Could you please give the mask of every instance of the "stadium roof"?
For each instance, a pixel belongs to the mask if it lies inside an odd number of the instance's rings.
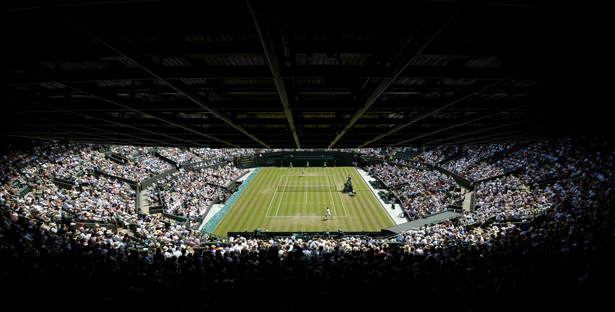
[[[291,1],[226,0],[222,1],[65,1],[50,5],[30,1],[3,2],[0,14],[2,50],[0,84],[2,103],[0,139],[50,139],[92,143],[192,147],[321,148],[425,146],[498,143],[605,131],[600,104],[588,95],[595,76],[583,72],[601,56],[595,48],[596,29],[578,8],[566,8],[563,1],[503,1],[499,2],[445,1]]]

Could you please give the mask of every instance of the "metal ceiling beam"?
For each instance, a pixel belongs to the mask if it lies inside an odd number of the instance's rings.
[[[109,141],[122,141],[130,145],[138,145],[142,144],[146,141],[149,141],[151,146],[160,144],[162,142],[149,139],[132,135],[122,132],[115,132],[103,129],[82,125],[72,123],[68,123],[57,121],[56,120],[56,124],[61,124],[66,126],[70,126],[85,129],[91,131],[95,131],[91,135],[95,136],[100,137]],[[32,118],[40,120],[49,121],[54,121],[47,118],[44,118],[40,116],[32,116]],[[82,136],[87,136],[88,134],[81,131]],[[58,128],[48,127],[57,131]],[[103,135],[100,133],[106,133],[110,136]],[[24,124],[24,126],[27,130],[28,126]],[[118,137],[127,137],[130,139],[122,138]]]
[[[436,141],[439,143],[435,143],[435,141],[418,141],[420,144],[420,146],[437,146],[460,145],[466,145],[479,144],[482,142],[490,142],[494,139],[495,135],[482,137],[480,136],[476,136],[476,132],[472,131],[470,132],[462,133],[450,136],[451,137],[447,136]],[[528,131],[532,131],[533,127],[522,128],[516,127],[507,131],[503,129],[510,126],[500,127],[501,131],[497,133],[507,136],[515,135],[520,133],[524,135]],[[454,139],[453,137],[460,137],[460,136],[465,138],[461,139]]]
[[[461,6],[432,34],[423,42],[420,42],[420,48],[413,50],[409,48],[416,39],[414,36],[410,38],[402,48],[402,50],[399,54],[407,55],[402,58],[394,68],[392,77],[384,79],[382,81],[370,95],[367,99],[362,108],[359,109],[351,119],[351,121],[345,126],[328,146],[330,148],[336,144],[337,142],[371,106],[393,82],[407,68],[416,57],[420,55],[427,46],[449,25],[462,10],[466,6]]]
[[[484,139],[473,141],[468,141],[463,143],[462,145],[476,145],[495,144],[499,144],[516,143],[530,141],[538,141],[545,138],[531,133],[521,134],[512,134],[508,136],[504,137],[497,137],[489,139]]]
[[[62,111],[101,121],[102,121],[108,124],[114,124],[121,127],[133,129],[138,131],[152,134],[156,136],[160,136],[168,138],[174,141],[179,141],[189,143],[183,147],[189,147],[199,146],[203,145],[193,141],[182,139],[184,138],[168,135],[164,133],[152,131],[138,127],[124,124],[122,121],[116,121],[107,117],[102,117],[70,111],[60,108],[45,104],[40,101],[35,100],[25,97],[17,98],[17,99],[26,103],[33,104],[50,108],[58,111]]]
[[[131,140],[123,139],[116,137],[108,137],[98,134],[85,134],[81,132],[65,132],[67,133],[58,132],[58,129],[49,128],[49,130],[45,131],[40,130],[34,131],[31,129],[22,129],[14,133],[4,133],[8,136],[19,137],[25,137],[33,139],[46,140],[67,140],[86,143],[97,142],[101,144],[109,144],[132,145],[137,145],[135,141]]]
[[[528,127],[526,128],[515,128],[508,131],[499,131],[495,133],[492,133],[481,136],[473,136],[473,137],[458,141],[457,144],[462,145],[469,145],[489,141],[497,140],[498,137],[503,137],[510,138],[510,137],[523,135],[524,136],[537,135],[532,130],[537,127]]]
[[[119,107],[113,107],[93,98],[77,98],[67,94],[66,89],[56,91],[47,89],[46,93],[36,92],[42,96],[50,96],[46,103],[74,111],[87,112],[122,112],[134,109],[145,112],[150,111],[196,113],[206,114],[213,117],[211,113],[189,101],[184,100],[146,101],[138,99],[132,99],[130,105],[131,109],[123,109]],[[218,100],[210,101],[210,107],[222,110],[250,113],[271,112],[279,109],[279,100],[265,101]],[[293,105],[294,109],[303,112],[335,112],[348,109],[350,117],[350,111],[358,108],[355,102],[327,100],[313,100],[311,101],[302,101]],[[432,109],[436,102],[428,100],[414,100],[410,103],[406,100],[396,100],[377,101],[371,106],[370,110],[398,112],[403,111],[426,111]],[[451,111],[498,111],[510,103],[516,104],[520,100],[514,99],[503,99],[489,100],[488,105],[483,101],[474,101],[470,99],[456,105]],[[14,108],[13,112],[29,114],[54,112],[50,110],[34,110],[29,107]],[[520,110],[530,112],[539,112],[538,107],[528,107]],[[62,98],[53,98],[54,95],[62,95]],[[66,97],[70,98],[72,102],[66,102]],[[104,94],[113,93],[111,89]],[[83,95],[76,91],[75,91],[75,95]],[[3,95],[10,96],[6,91]]]
[[[239,120],[238,123],[248,127],[252,133],[273,128],[268,126],[286,126],[286,119],[251,118],[246,120]],[[368,120],[361,121],[356,124],[365,125],[367,129],[386,129],[384,125],[389,125],[406,124],[409,120],[397,118],[371,118]],[[308,126],[325,125],[329,126],[346,124],[347,119],[322,118],[304,118],[298,126]],[[416,124],[419,126],[447,126],[432,132],[433,134],[456,127],[468,124],[470,122],[462,122],[452,125],[449,119],[437,120]],[[123,119],[124,125],[143,126],[159,126],[155,119]],[[216,135],[212,132],[218,132],[228,129],[222,121],[215,124],[208,124],[207,127],[202,129],[210,132],[202,132],[207,135]],[[184,126],[199,125],[203,121],[199,119],[175,119],[172,123]],[[501,124],[504,119],[496,119],[473,124],[484,126]],[[34,121],[26,121],[19,124],[30,126],[41,125],[41,123]],[[232,133],[221,133],[216,137],[225,136],[243,136],[238,132]],[[42,125],[50,125],[59,123],[61,119],[56,120],[50,120]],[[96,123],[92,122],[87,125],[92,126],[104,126],[107,125],[101,122]],[[314,130],[322,129],[331,130],[328,126],[327,128],[319,128]],[[487,117],[477,118],[476,122]],[[255,126],[259,128],[253,129],[249,126]],[[31,114],[28,116],[33,117],[38,115]],[[279,136],[279,129],[275,129],[277,133]],[[304,132],[309,129],[303,128]],[[70,118],[63,118],[67,120]],[[412,139],[406,140],[411,141]]]
[[[443,143],[438,143],[440,142],[447,141],[451,141],[454,139],[456,139],[467,136],[474,135],[485,132],[488,132],[507,127],[516,125],[521,123],[525,121],[523,120],[517,120],[517,121],[504,124],[501,124],[493,127],[485,128],[481,128],[477,130],[469,132],[462,133],[454,135],[450,135],[445,138],[446,139],[441,139],[430,141],[426,143],[425,144],[429,146],[433,146],[437,144],[439,145]]]
[[[160,76],[156,71],[152,69],[155,66],[150,66],[151,61],[144,58],[132,55],[117,48],[118,44],[110,44],[108,40],[104,40],[80,25],[77,24],[68,19],[64,18],[65,22],[77,28],[103,45],[119,54],[149,74],[154,78],[170,86],[190,100],[199,105],[227,123],[231,126],[265,147],[269,146],[241,127],[233,123],[228,116],[218,111],[211,109],[205,100],[197,93],[191,90],[185,85],[179,81],[171,81]],[[220,141],[220,142],[231,146],[240,147],[230,142],[224,142]]]
[[[125,103],[127,101],[120,97],[108,94],[105,95],[97,94],[96,91],[89,90],[85,88],[75,86],[71,84],[64,84],[65,86],[81,93],[89,95],[102,101],[110,103],[127,110],[137,113],[142,114],[174,126],[207,138],[216,141],[218,141],[231,146],[239,147],[233,143],[221,140],[216,137],[211,135],[207,135],[199,131],[187,126],[176,123],[163,116],[154,112],[145,112],[138,110],[132,108],[129,104]],[[52,79],[48,79],[52,82],[58,83]]]
[[[255,11],[248,11],[243,1],[236,12],[224,17],[221,10],[215,16],[226,20],[242,15],[221,33],[214,28],[216,21],[199,19],[199,13],[168,14],[168,10],[156,11],[157,16],[137,14],[144,8],[135,6],[119,15],[113,24],[97,24],[88,16],[93,10],[55,10],[39,15],[5,14],[4,26],[14,26],[6,39],[8,48],[0,80],[5,108],[0,132],[21,133],[48,135],[56,124],[59,134],[73,139],[80,130],[88,140],[120,139],[152,143],[160,133],[160,144],[223,144],[219,140],[231,142],[239,146],[263,146],[246,134],[231,127],[228,122],[244,128],[267,144],[294,147],[296,137],[289,135],[289,112],[303,148],[331,143],[345,126],[352,124],[333,147],[356,147],[377,136],[385,135],[367,146],[406,144],[434,144],[481,140],[481,136],[495,132],[513,130],[523,132],[532,125],[537,133],[577,133],[588,128],[580,123],[588,113],[562,109],[561,104],[585,86],[564,81],[566,66],[558,67],[565,56],[549,59],[560,45],[531,32],[544,33],[535,20],[514,32],[503,22],[481,32],[475,20],[494,17],[491,11],[464,10],[431,44],[429,38],[463,2],[451,1],[424,3],[389,20],[368,25],[375,12],[370,10],[351,24],[332,13],[333,20],[320,19],[315,25],[293,18],[294,12],[283,11],[288,7],[252,1]],[[547,94],[561,94],[560,100],[489,118],[475,119],[478,114],[493,113],[506,108],[502,101],[508,94],[516,104]],[[518,65],[530,65],[509,84],[501,84],[448,107],[445,102],[485,84],[506,78]],[[44,76],[124,105],[119,106],[19,71],[20,66],[38,63]],[[110,49],[68,24],[58,23],[57,14],[65,14],[112,45]],[[18,90],[17,97],[28,94],[65,112],[26,104],[13,98],[12,90]],[[260,39],[255,29],[254,12],[258,14],[270,42]],[[544,116],[535,122],[510,124],[514,119]],[[273,62],[266,63],[263,47],[271,48]],[[427,42],[428,46],[413,62],[412,54]],[[282,112],[279,96],[287,98],[288,111]],[[39,28],[27,20],[42,20],[47,27]],[[490,141],[507,139],[505,135],[483,138]],[[288,24],[276,25],[277,18],[287,18]],[[288,25],[288,41],[280,37]],[[359,93],[354,89],[370,78]],[[323,10],[317,6],[310,6],[313,12]],[[389,82],[381,93],[377,87]],[[338,29],[334,23],[347,23]],[[355,15],[344,9],[347,17]],[[523,42],[541,43],[526,46]],[[594,118],[585,123],[597,124]],[[556,23],[546,29],[557,29]],[[580,110],[592,111],[588,106]]]
[[[514,111],[527,106],[530,106],[535,103],[528,103],[517,107],[512,107],[502,110],[494,112],[479,114],[477,116],[473,116],[463,121],[439,128],[431,132],[416,136],[410,139],[401,141],[394,145],[393,146],[389,145],[388,147],[399,146],[425,137],[452,129],[462,126],[476,123],[476,122],[487,118],[491,118],[499,114],[507,112]]]
[[[102,136],[111,139],[117,139],[117,136],[121,136],[126,137],[131,139],[123,139],[124,141],[129,142],[133,142],[133,145],[157,146],[162,144],[167,145],[176,145],[176,143],[170,143],[170,141],[165,141],[158,138],[154,139],[129,133],[125,131],[118,132],[88,125],[79,124],[72,122],[66,122],[55,119],[46,118],[41,116],[33,115],[29,117],[31,118],[49,122],[53,125],[53,123],[80,128],[86,129],[92,131],[109,134],[111,136]],[[105,125],[109,125],[106,122]]]
[[[61,83],[51,77],[47,77],[39,73],[40,66],[33,66],[30,68],[23,68],[24,71],[50,83],[56,83],[73,90],[80,94],[84,94],[105,102],[109,103],[127,110],[157,119],[161,121],[201,136],[204,136],[212,140],[221,142],[230,146],[239,147],[231,142],[221,141],[214,136],[202,134],[203,133],[192,128],[177,124],[158,114],[150,112],[144,112],[133,108],[129,105],[125,103],[126,99],[114,95],[108,94],[104,95],[98,94],[94,91],[71,84]],[[200,146],[201,144],[191,141],[181,139],[184,141],[196,146]],[[47,106],[57,110],[57,107]],[[71,112],[70,110],[62,109]],[[123,124],[122,124],[124,126],[128,126]]]
[[[280,65],[277,56],[272,37],[269,29],[267,23],[253,7],[250,0],[245,0],[252,17],[268,63],[281,101],[283,106],[283,109],[287,119],[289,127],[295,142],[297,148],[301,148],[299,139],[295,125],[284,80],[280,75]]]
[[[442,110],[452,106],[476,94],[484,91],[503,82],[511,79],[519,73],[515,73],[503,79],[486,85],[482,84],[478,87],[473,90],[467,92],[463,94],[453,96],[453,99],[448,101],[444,104],[439,107],[426,112],[420,114],[414,117],[406,124],[399,125],[393,128],[386,133],[379,135],[373,139],[369,140],[360,146],[358,147],[362,147],[371,143],[379,140],[417,122],[434,114]]]
[[[213,66],[170,67],[157,69],[158,76],[166,81],[171,81],[185,79],[202,79],[206,80],[225,79],[270,79],[272,71],[270,67],[258,65],[242,66]],[[358,79],[392,79],[391,71],[370,66],[338,65],[322,65],[322,68],[290,68],[278,73],[278,78],[309,78]],[[409,65],[396,78],[401,79],[420,79],[431,80],[454,79],[483,80],[500,80],[504,75],[500,69],[484,68],[444,67]],[[56,73],[57,80],[62,83],[78,83],[102,81],[127,80],[145,81],[159,79],[139,68],[109,68],[107,69],[77,69]],[[0,77],[0,86],[21,86],[47,83],[43,80],[14,73],[12,75]],[[538,82],[544,81],[549,78],[535,74],[529,75],[518,78],[520,79]]]

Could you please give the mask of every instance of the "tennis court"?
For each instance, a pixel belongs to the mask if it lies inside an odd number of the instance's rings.
[[[314,167],[308,168],[266,167],[261,169],[218,225],[214,230],[214,234],[224,236],[229,232],[252,231],[257,228],[266,231],[316,231],[344,229],[346,231],[377,231],[395,224],[358,173],[354,167]],[[356,196],[350,196],[342,190],[348,176],[352,176],[352,181]],[[325,211],[328,206],[335,220],[325,218]]]
[[[313,172],[309,172],[304,175],[281,175],[277,186],[272,197],[266,212],[266,217],[298,217],[296,216],[322,218],[324,209],[328,206],[331,210],[333,215],[337,217],[345,217],[347,214],[341,195],[333,181],[334,177],[326,174],[322,175],[320,170],[312,168]]]

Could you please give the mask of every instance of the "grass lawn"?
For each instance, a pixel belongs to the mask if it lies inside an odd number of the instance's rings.
[[[259,228],[263,231],[277,232],[300,231],[323,231],[327,229],[331,231],[377,231],[395,224],[354,167],[317,167],[309,168],[299,167],[293,168],[265,167],[260,170],[215,229],[212,234],[226,237],[228,232],[252,231]],[[356,195],[351,196],[341,191],[349,175]],[[334,218],[325,218],[325,209],[329,207]],[[287,185],[283,190],[279,185]]]

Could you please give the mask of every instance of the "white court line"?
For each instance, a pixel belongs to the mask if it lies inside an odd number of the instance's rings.
[[[337,208],[334,202],[333,195],[329,192],[333,208],[335,215],[336,216],[340,216],[337,212]],[[328,175],[327,176],[326,175],[327,179],[327,180],[330,185],[331,185],[331,182]],[[334,183],[333,185],[335,185]]]
[[[307,204],[309,203],[308,195],[309,193],[309,180],[310,179],[306,180],[306,184],[305,197],[305,202],[306,206],[303,208],[307,208]]]
[[[339,198],[342,205],[342,210],[344,211],[344,215],[347,216],[348,216],[348,212],[347,211],[346,206],[342,197],[341,196],[339,191],[336,191],[337,194]]]
[[[311,203],[308,201],[309,197],[308,194],[310,193],[306,190],[306,202],[300,203],[302,202],[283,203],[283,197],[285,192],[277,192],[277,185],[274,192],[274,195],[271,200],[268,208],[265,215],[266,218],[274,218],[285,217],[283,218],[292,217],[321,217],[319,216],[307,216],[303,215],[291,216],[278,216],[280,207],[281,208],[282,204],[287,205],[295,205],[304,204],[302,205],[311,204],[329,204],[329,202],[319,202]],[[269,215],[274,200],[277,193],[282,193],[279,201],[274,215]],[[286,176],[285,185],[288,185],[289,178],[292,176],[295,177],[295,175],[280,175],[278,182],[280,186],[280,182],[283,177]],[[343,202],[343,200],[340,195],[340,197],[345,215],[338,215],[335,217],[347,217],[347,211]],[[330,204],[336,212],[336,206],[332,195],[330,193],[331,200]],[[327,179],[328,182],[331,186],[331,181],[332,175],[324,175]],[[298,180],[295,182],[304,181],[309,185],[309,181],[305,180]]]
[[[279,215],[269,216],[267,215],[264,217],[269,218],[322,218],[322,216],[318,214],[319,215],[286,215],[288,216]],[[290,203],[285,203],[282,205],[303,205],[306,203],[300,202],[294,202]],[[320,204],[318,205],[325,204],[331,204],[331,206],[335,205],[334,202],[316,202],[313,204]],[[336,214],[335,218],[345,218],[349,216],[343,215],[337,216]]]
[[[302,205],[307,204],[304,202],[286,202],[285,205]],[[331,202],[311,202],[310,204],[320,205],[323,204],[331,204]]]
[[[285,192],[280,192],[282,193],[282,197],[281,195],[280,200],[277,207],[275,215],[277,216],[279,212],[280,206],[282,202],[283,197]],[[288,184],[288,180],[289,176],[287,176],[286,183],[285,181],[286,185]]]
[[[323,218],[323,216],[315,215],[311,216],[301,215],[298,215],[294,216],[264,216],[267,218]],[[348,216],[335,216],[335,218],[345,218]]]
[[[281,180],[283,176],[280,176],[278,182],[278,183],[275,188],[274,194],[271,199],[270,202],[269,206],[266,212],[266,215],[264,216],[268,217],[271,207],[271,206],[278,191],[277,190],[277,185],[280,185],[280,180]]]

